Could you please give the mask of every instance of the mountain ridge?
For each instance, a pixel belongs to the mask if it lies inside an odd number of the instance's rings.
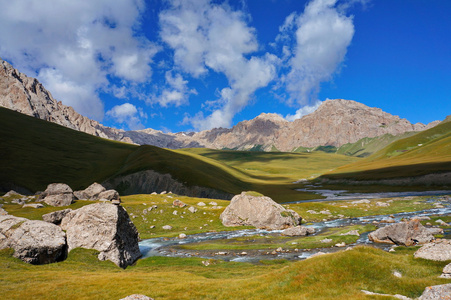
[[[363,138],[380,136],[386,134],[398,135],[411,131],[421,131],[431,128],[441,122],[435,121],[427,125],[421,123],[413,124],[406,120],[382,111],[380,108],[372,108],[352,100],[337,99],[324,101],[316,111],[291,122],[284,119],[280,115],[272,113],[263,113],[251,120],[241,121],[231,128],[216,128],[199,132],[187,133],[166,133],[150,128],[141,130],[129,131],[108,127],[77,113],[72,107],[64,105],[53,98],[51,94],[37,79],[27,76],[14,68],[7,62],[0,59],[0,106],[96,136],[118,141],[143,145],[147,144],[169,149],[190,148],[201,148],[247,150],[258,148],[265,151],[271,151],[276,150],[286,152],[294,151],[298,147],[332,146],[336,147],[349,143],[353,143]]]

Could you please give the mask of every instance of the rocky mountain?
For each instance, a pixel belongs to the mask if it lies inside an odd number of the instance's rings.
[[[193,147],[206,147],[216,149],[231,149],[244,150],[255,149],[267,151],[275,150],[286,151],[292,151],[299,147],[333,146],[337,147],[347,143],[353,143],[365,137],[374,137],[386,134],[398,135],[408,131],[421,131],[437,125],[438,121],[425,125],[421,123],[413,124],[406,120],[382,111],[378,108],[371,108],[355,101],[339,99],[324,101],[316,111],[292,122],[287,121],[277,114],[268,114],[264,113],[251,120],[241,122],[229,129],[225,128],[219,128],[193,133],[164,133],[158,130],[150,129],[135,131],[126,131],[104,126],[98,122],[78,114],[73,108],[56,101],[37,79],[29,77],[15,69],[7,62],[0,59],[0,105],[7,108],[93,135],[114,140],[138,144],[146,144],[173,149]]]

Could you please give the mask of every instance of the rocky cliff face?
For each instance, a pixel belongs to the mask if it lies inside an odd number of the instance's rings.
[[[347,143],[353,143],[364,137],[373,137],[389,133],[393,135],[401,134],[407,131],[421,131],[437,125],[438,121],[425,125],[420,123],[412,124],[406,120],[382,111],[378,108],[371,108],[355,101],[339,99],[326,101],[314,112],[292,122],[288,122],[277,114],[263,114],[249,121],[242,121],[230,129],[220,128],[194,133],[165,133],[152,129],[148,129],[136,131],[125,131],[107,127],[75,112],[73,108],[56,101],[48,91],[36,79],[26,76],[15,69],[8,63],[0,59],[0,105],[7,108],[93,135],[114,140],[143,145],[146,144],[173,149],[195,147],[206,147],[216,149],[227,149],[247,150],[257,147],[261,150],[269,151],[275,148],[281,151],[292,151],[298,147],[312,147],[329,145],[337,147]]]
[[[13,110],[73,129],[97,136],[127,142],[133,142],[129,138],[124,135],[126,131],[106,127],[96,121],[92,120],[77,113],[72,107],[66,106],[54,99],[49,91],[48,92],[37,79],[29,77],[15,69],[7,62],[0,59],[0,105],[9,109]]]

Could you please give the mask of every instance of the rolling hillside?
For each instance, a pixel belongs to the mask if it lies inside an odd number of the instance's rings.
[[[0,146],[0,189],[5,192],[11,189],[23,189],[33,192],[44,190],[49,183],[62,182],[69,184],[74,190],[85,188],[93,182],[98,182],[147,170],[152,170],[160,174],[170,174],[172,178],[186,186],[204,187],[229,194],[237,194],[244,190],[255,190],[265,194],[280,202],[301,200],[318,197],[311,194],[294,191],[300,185],[292,183],[300,179],[319,175],[331,169],[358,160],[356,158],[333,154],[319,153],[273,153],[226,151],[202,149],[169,150],[151,146],[140,146],[117,142],[96,137],[0,107],[0,134],[2,142]]]
[[[340,167],[333,171],[323,176],[324,178],[339,179],[349,178],[360,180],[371,180],[397,178],[421,176],[436,173],[444,174],[451,171],[451,122],[445,121],[430,129],[406,138],[395,141],[367,158],[356,163]],[[449,178],[449,183],[451,186],[451,178]]]

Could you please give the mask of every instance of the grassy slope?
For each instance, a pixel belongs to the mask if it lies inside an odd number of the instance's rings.
[[[443,122],[435,127],[406,138],[396,141],[367,158],[356,163],[340,167],[330,173],[325,175],[329,178],[351,178],[371,180],[372,179],[378,179],[416,176],[442,172],[449,172],[451,169],[451,122]]]
[[[236,170],[235,176],[242,181],[247,183],[247,190],[252,190],[257,191],[273,199],[278,202],[287,202],[299,200],[318,198],[318,195],[311,195],[300,193],[294,189],[302,187],[294,182],[301,179],[316,177],[339,166],[360,160],[359,158],[321,152],[307,153],[254,152],[244,151],[219,150],[205,149],[197,148],[199,149],[187,149],[177,150],[178,153],[190,153],[193,155],[202,156],[224,166],[231,168]]]
[[[174,151],[151,146],[139,146],[116,142],[99,138],[8,110],[0,107],[0,134],[2,141],[0,145],[0,182],[2,186],[10,184],[24,187],[31,191],[43,190],[51,182],[65,182],[75,189],[85,188],[94,181],[101,182],[112,176],[124,175],[148,169],[164,174],[169,173],[174,178],[188,185],[204,186],[234,194],[239,193],[244,190],[256,190],[280,202],[311,199],[314,195],[293,191],[298,186],[291,183],[302,178],[318,175],[333,168],[357,160],[343,155],[331,155],[323,153],[305,154],[217,151],[205,149],[193,149]]]
[[[206,186],[230,192],[240,192],[244,188],[242,183],[234,177],[235,170],[216,164],[210,160],[184,153],[180,153],[151,146],[137,146],[99,138],[54,124],[20,114],[0,107],[0,134],[2,142],[0,146],[0,183],[5,184],[10,183],[27,188],[32,191],[45,189],[46,185],[53,182],[63,182],[68,184],[74,189],[84,188],[95,181],[101,182],[112,176],[123,175],[147,169],[151,169],[163,174],[170,173],[175,178],[189,185],[195,185]]]

